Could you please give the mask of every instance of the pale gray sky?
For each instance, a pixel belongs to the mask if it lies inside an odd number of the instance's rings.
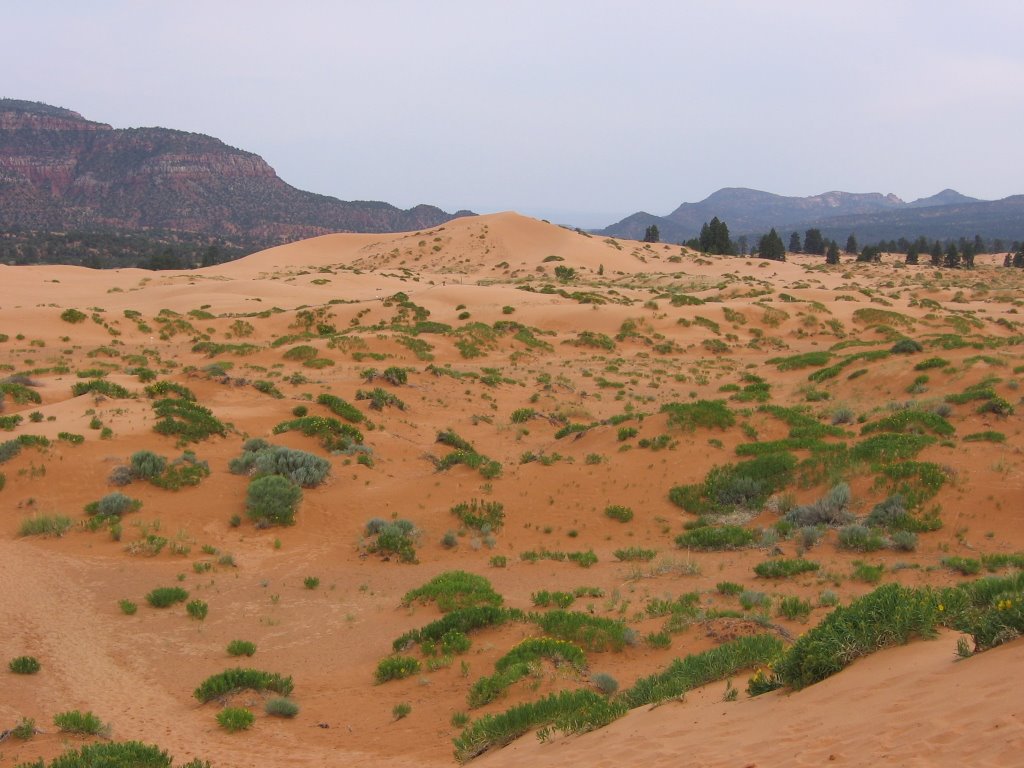
[[[618,0],[296,0],[56,1],[0,0],[5,42],[0,48],[0,96],[48,102],[117,127],[162,126],[210,134],[262,156],[293,186],[347,199],[379,199],[406,207],[422,202],[483,212],[511,209],[579,226],[603,226],[639,209],[661,215],[727,185],[801,196],[832,190],[893,192],[909,201],[949,186],[974,197],[997,198],[1024,192],[1024,3],[1019,0]]]

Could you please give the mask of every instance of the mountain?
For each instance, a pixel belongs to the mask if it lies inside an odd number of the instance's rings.
[[[762,234],[773,227],[781,234],[816,227],[827,237],[842,241],[853,231],[861,242],[925,236],[935,238],[981,235],[986,238],[1020,239],[1024,234],[1024,196],[1015,196],[996,201],[982,201],[947,189],[933,196],[906,203],[894,194],[830,192],[808,197],[788,197],[746,188],[723,188],[698,203],[684,203],[664,217],[638,212],[600,231],[602,235],[640,239],[650,224],[657,224],[662,241],[681,242],[697,236],[703,224],[716,216],[727,223],[733,236]]]
[[[113,129],[109,124],[91,121],[70,110],[32,102],[0,98],[0,229],[47,231],[177,232],[212,236],[259,247],[337,231],[366,232],[407,231],[434,227],[468,211],[451,214],[427,204],[404,210],[380,201],[345,201],[296,189],[284,182],[260,156],[227,145],[214,137],[164,128]]]

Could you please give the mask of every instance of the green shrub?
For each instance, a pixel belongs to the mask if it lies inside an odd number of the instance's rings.
[[[408,631],[394,640],[392,646],[394,651],[401,652],[414,644],[429,641],[438,642],[447,634],[453,630],[468,634],[477,629],[500,625],[513,620],[519,621],[526,618],[522,611],[490,605],[479,605],[452,610],[441,618],[426,625],[421,628]]]
[[[776,579],[787,578],[802,574],[819,570],[821,564],[799,558],[790,559],[780,558],[761,562],[753,568],[758,577]]]
[[[90,711],[84,712],[73,710],[56,714],[53,719],[53,723],[61,732],[91,735],[99,735],[104,733],[109,729],[99,718]]]
[[[193,618],[201,621],[205,619],[208,613],[208,605],[205,601],[199,600],[194,600],[186,604],[186,610],[189,616]]]
[[[85,313],[73,308],[68,308],[61,313],[60,318],[64,321],[73,324],[83,323],[88,317]]]
[[[963,437],[963,442],[981,442],[1006,443],[1006,435],[1001,432],[988,430],[969,434]]]
[[[633,510],[628,507],[620,505],[610,505],[605,508],[604,512],[605,516],[623,523],[631,521],[634,516]]]
[[[259,439],[245,441],[242,454],[229,462],[229,469],[233,474],[278,475],[287,478],[297,485],[308,488],[316,487],[325,481],[330,471],[330,463],[326,460],[305,451],[279,446],[273,446]]]
[[[126,615],[134,615],[137,611],[137,604],[129,599],[121,599],[118,603],[120,610]]]
[[[49,764],[49,768],[172,768],[172,758],[158,747],[134,741],[127,742],[102,742],[83,745],[78,749],[68,750],[56,758]],[[196,758],[180,768],[209,768],[209,763]],[[23,764],[20,768],[45,768],[41,759],[35,763]]]
[[[24,519],[20,524],[18,535],[22,537],[39,535],[61,537],[72,527],[72,520],[64,516],[54,515],[56,516],[36,516]]]
[[[915,340],[908,338],[903,338],[897,342],[891,347],[890,352],[894,354],[914,354],[923,351],[923,346]]]
[[[298,714],[299,708],[297,704],[289,699],[285,698],[276,697],[268,700],[265,705],[265,711],[268,715],[285,718],[293,718]]]
[[[303,495],[300,487],[287,478],[279,475],[268,475],[253,479],[248,486],[246,501],[246,512],[249,518],[255,522],[258,527],[266,527],[276,525],[294,525],[294,515]]]
[[[347,451],[363,443],[363,435],[358,429],[348,424],[343,424],[336,419],[330,417],[308,416],[279,423],[273,429],[273,434],[280,434],[289,431],[298,431],[305,435],[318,438],[326,451]]]
[[[367,546],[369,552],[384,555],[397,555],[401,562],[410,563],[417,563],[415,548],[416,538],[419,532],[410,521],[401,519],[388,522],[382,521],[380,526],[373,525],[374,521],[367,525],[367,535],[373,537]]]
[[[392,716],[395,721],[403,719],[411,714],[412,706],[408,703],[403,702],[395,705],[392,709]]]
[[[941,559],[942,565],[948,569],[959,573],[965,576],[971,576],[980,573],[982,562],[973,558],[966,558],[958,556],[952,556]]]
[[[41,666],[37,659],[31,656],[21,656],[13,659],[9,662],[8,666],[11,672],[18,674],[29,675],[37,673],[40,670]]]
[[[414,657],[398,655],[381,659],[377,666],[375,673],[375,679],[378,684],[393,680],[405,678],[418,673],[421,668],[420,662]]]
[[[78,445],[84,442],[84,436],[79,434],[64,432],[59,432],[57,436],[59,440],[65,441],[73,445]]]
[[[132,394],[125,388],[117,384],[101,379],[93,379],[95,380],[77,382],[72,387],[72,396],[76,397],[90,392],[108,397],[114,399],[124,399],[131,398]]]
[[[480,501],[473,499],[468,502],[463,502],[452,507],[451,511],[461,522],[465,527],[486,532],[498,531],[502,527],[504,520],[503,504],[495,501]]]
[[[292,693],[294,687],[291,676],[283,677],[279,674],[248,668],[233,668],[209,677],[201,683],[193,693],[194,697],[202,704],[241,690],[270,691],[286,697]]]
[[[146,596],[146,600],[152,607],[159,608],[166,608],[178,602],[184,602],[188,597],[188,592],[180,587],[161,587],[151,590]]]
[[[852,576],[854,580],[870,584],[877,584],[881,579],[885,570],[885,565],[881,564],[873,565],[855,560]]]
[[[858,524],[851,524],[840,529],[838,535],[838,544],[840,548],[850,550],[866,552],[875,551],[882,548],[885,544],[884,540],[876,533],[866,526]]]
[[[932,357],[918,363],[914,367],[914,371],[922,371],[937,368],[944,368],[950,365],[949,361],[940,357]]]
[[[721,526],[704,526],[692,529],[677,536],[675,540],[677,547],[711,551],[718,550],[739,549],[752,545],[755,539],[754,533],[740,526],[731,525]]]
[[[226,426],[213,416],[212,411],[189,400],[167,398],[153,402],[152,407],[157,418],[153,430],[162,435],[173,436],[188,442],[197,442],[214,435],[224,436],[227,432]]]
[[[133,475],[141,479],[150,480],[162,474],[166,470],[167,459],[147,450],[143,450],[134,453],[131,455],[129,464]]]
[[[97,501],[87,504],[84,509],[88,515],[100,517],[119,517],[126,513],[136,511],[142,506],[142,502],[119,492],[114,492],[106,495]]]
[[[422,586],[406,593],[402,599],[402,604],[407,606],[416,601],[424,602],[435,601],[440,611],[446,613],[459,609],[481,605],[500,606],[503,602],[502,596],[496,592],[487,578],[459,570],[441,573]]]
[[[738,508],[749,509],[759,509],[770,495],[788,485],[792,478],[797,461],[794,455],[782,452],[759,456],[746,462],[715,467],[706,476],[703,482],[691,485],[673,487],[669,493],[669,500],[693,514],[726,513]]]
[[[724,400],[699,400],[692,403],[666,403],[660,408],[660,412],[668,414],[668,424],[691,432],[698,428],[715,428],[723,430],[733,426],[735,422],[735,416]]]
[[[35,720],[31,718],[23,718],[10,730],[10,735],[20,740],[25,741],[33,737],[36,733]]]
[[[927,431],[939,436],[952,436],[955,432],[955,428],[942,416],[932,411],[907,408],[896,412],[875,422],[864,425],[861,429],[861,434],[865,435],[877,432],[890,432],[903,433],[908,432],[919,433]]]
[[[630,547],[628,548],[617,549],[613,551],[613,556],[618,560],[623,562],[638,561],[651,561],[656,555],[656,550],[637,547]]]
[[[231,733],[249,729],[253,724],[255,720],[253,713],[246,708],[242,707],[227,707],[217,713],[216,718],[219,725],[227,731]]]
[[[606,618],[593,616],[587,613],[556,610],[534,616],[534,620],[546,634],[574,643],[589,651],[620,651],[634,640],[634,632],[622,622]]]
[[[325,393],[322,393],[317,396],[316,402],[327,407],[334,414],[352,423],[359,423],[365,420],[365,416],[358,408],[339,397]]]
[[[785,596],[779,602],[779,614],[790,620],[795,620],[806,621],[810,614],[811,610],[811,603],[796,596]]]
[[[243,656],[251,657],[256,651],[256,644],[250,641],[240,640],[233,640],[228,643],[227,650],[228,654],[232,656]]]

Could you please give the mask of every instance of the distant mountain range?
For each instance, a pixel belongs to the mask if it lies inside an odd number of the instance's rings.
[[[757,236],[774,227],[784,238],[789,232],[817,228],[827,237],[844,244],[848,234],[854,233],[861,243],[925,236],[934,239],[981,236],[987,239],[1024,240],[1024,194],[995,201],[978,200],[947,189],[933,196],[908,203],[893,194],[829,192],[809,197],[788,197],[746,188],[723,188],[698,203],[684,203],[666,216],[638,212],[600,231],[605,236],[641,239],[649,225],[657,225],[662,242],[681,242],[698,236],[702,225],[716,216],[727,223],[734,238],[740,235]]]
[[[214,137],[165,128],[114,129],[109,125],[88,120],[74,111],[33,102],[0,98],[0,230],[115,232],[119,235],[143,232],[196,233],[258,248],[330,232],[384,232],[426,229],[471,212],[449,213],[427,204],[404,210],[384,202],[345,201],[300,190],[286,184],[260,156],[228,146]]]

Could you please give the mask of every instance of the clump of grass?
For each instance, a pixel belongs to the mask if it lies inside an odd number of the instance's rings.
[[[319,587],[320,583],[320,579],[314,576],[304,577],[303,583],[305,588],[310,590],[314,590]]]
[[[134,601],[127,599],[121,599],[118,603],[119,607],[123,614],[128,615],[134,615],[137,611],[137,605]]]
[[[385,556],[396,555],[402,563],[417,563],[415,545],[418,532],[414,525],[411,521],[400,519],[385,521],[379,518],[369,520],[365,528],[365,533],[368,538],[367,551]]]
[[[639,547],[629,547],[614,550],[613,555],[616,559],[622,562],[636,562],[634,561],[646,562],[654,559],[656,555],[656,550]]]
[[[797,461],[794,455],[783,452],[775,452],[740,463],[714,467],[701,483],[673,487],[669,493],[669,500],[687,511],[696,514],[723,514],[739,509],[759,509],[770,495],[788,485],[792,478]]]
[[[255,718],[252,712],[246,708],[242,707],[226,707],[216,714],[216,720],[220,726],[230,733],[247,730],[253,725]]]
[[[29,656],[21,656],[10,660],[8,666],[9,670],[16,674],[28,675],[35,674],[41,669],[41,665],[35,657]]]
[[[941,564],[949,570],[959,573],[964,576],[972,576],[980,573],[982,564],[980,560],[972,558],[966,558],[958,556],[942,557]]]
[[[785,516],[785,520],[795,526],[834,525],[839,525],[851,522],[855,518],[848,508],[851,500],[851,492],[848,484],[840,483],[832,488],[826,495],[812,504],[793,507]]]
[[[204,680],[193,692],[194,697],[202,704],[241,690],[270,691],[286,697],[291,694],[294,686],[291,676],[284,677],[279,674],[248,668],[234,668],[211,676]]]
[[[414,657],[397,655],[381,659],[374,673],[375,681],[379,684],[392,680],[402,679],[418,673],[422,667],[419,660]]]
[[[785,558],[779,558],[758,563],[754,568],[755,573],[760,577],[774,579],[788,578],[805,573],[814,572],[820,569],[820,564],[800,558],[789,559]]]
[[[161,587],[151,590],[146,596],[146,600],[152,607],[159,608],[166,608],[178,602],[184,602],[188,597],[188,592],[180,587]]]
[[[101,517],[119,517],[127,513],[136,511],[141,508],[142,504],[140,500],[134,499],[120,492],[114,492],[103,496],[100,500],[85,505],[85,512],[92,516]]]
[[[250,641],[240,640],[233,640],[228,643],[227,650],[228,654],[232,656],[245,656],[250,657],[255,654],[257,648],[256,644]]]
[[[604,509],[604,514],[611,519],[624,523],[631,521],[634,517],[634,513],[632,509],[626,506],[620,505],[609,505]]]
[[[497,626],[513,620],[520,621],[526,618],[523,611],[489,605],[479,605],[453,610],[441,618],[418,629],[410,630],[394,640],[392,646],[394,651],[399,652],[408,648],[414,644],[426,641],[438,642],[448,633],[454,629],[467,635],[474,630],[486,627]]]
[[[327,479],[330,471],[330,463],[326,460],[305,451],[272,445],[261,439],[256,438],[245,441],[241,455],[229,461],[229,472],[241,475],[246,474],[258,477],[272,475],[279,475],[302,487],[309,488],[317,487]]]
[[[71,528],[72,522],[70,518],[58,515],[50,516],[43,515],[24,519],[20,525],[18,535],[22,537],[31,536],[61,537]]]
[[[725,596],[735,596],[741,594],[744,589],[742,585],[733,582],[723,581],[716,584],[716,591]]]
[[[288,478],[280,475],[266,475],[254,478],[248,486],[246,500],[246,514],[260,527],[279,525],[286,526],[294,524],[294,516],[302,495],[301,488]]]
[[[299,706],[294,702],[287,698],[276,697],[268,700],[265,705],[265,711],[268,715],[285,718],[293,718],[299,713]]]
[[[459,570],[441,573],[422,586],[406,593],[401,601],[406,607],[416,601],[424,602],[435,601],[440,611],[446,613],[460,609],[482,605],[499,606],[503,603],[503,597],[494,590],[487,578]]]
[[[675,542],[678,547],[708,551],[738,549],[752,545],[756,537],[753,532],[740,526],[734,525],[723,525],[721,526],[703,526],[691,529],[676,537]]]
[[[724,400],[699,400],[692,403],[666,403],[661,407],[660,412],[668,414],[668,422],[670,426],[674,426],[687,431],[693,431],[698,428],[715,428],[723,430],[732,427],[735,423],[735,416]]]
[[[804,600],[796,596],[785,596],[779,602],[778,606],[779,614],[790,620],[795,620],[806,621],[810,614],[812,607],[809,601]]]
[[[91,711],[83,712],[75,710],[54,714],[53,722],[60,732],[90,735],[101,735],[109,731],[108,727],[95,715]]]
[[[403,702],[395,705],[392,709],[392,718],[396,721],[406,718],[411,714],[412,708],[411,704]]]
[[[499,531],[504,522],[504,508],[502,503],[495,501],[482,501],[474,498],[468,502],[459,503],[451,508],[451,513],[456,516],[466,528],[488,532]]]
[[[855,560],[852,576],[854,580],[870,584],[877,584],[881,579],[885,570],[885,564],[877,564],[873,565]]]
[[[854,551],[869,552],[878,550],[885,546],[885,541],[875,532],[866,526],[858,524],[851,524],[840,529],[838,535],[838,544],[840,548]]]
[[[200,621],[204,620],[208,613],[208,605],[205,601],[199,600],[193,600],[186,604],[186,611],[189,616]]]
[[[532,617],[546,634],[574,643],[589,651],[620,651],[635,640],[635,633],[623,622],[602,617],[593,616],[588,613],[556,610]]]

